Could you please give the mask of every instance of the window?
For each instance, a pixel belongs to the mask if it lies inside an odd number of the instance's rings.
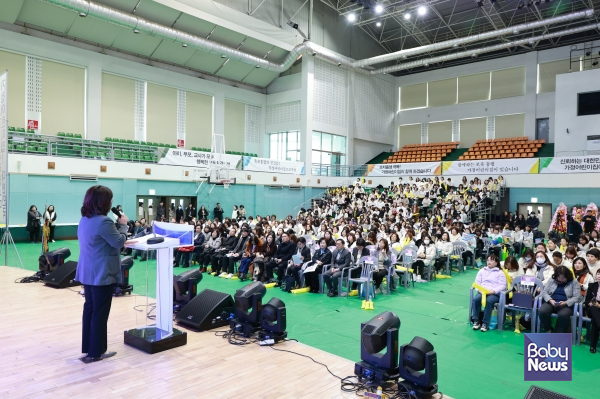
[[[269,133],[270,157],[272,159],[294,161],[300,161],[300,131],[289,131],[287,132]]]
[[[312,163],[315,164],[340,165],[346,165],[346,137],[319,132],[313,132],[312,139]]]

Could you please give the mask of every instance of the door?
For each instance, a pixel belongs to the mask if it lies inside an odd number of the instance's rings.
[[[540,219],[540,224],[538,230],[543,232],[547,236],[550,226],[553,214],[552,211],[552,204],[544,203],[518,203],[518,212],[523,214],[527,220],[529,215],[534,211],[537,215],[538,219]]]
[[[547,144],[549,141],[549,118],[542,118],[536,120],[536,140],[544,140]]]

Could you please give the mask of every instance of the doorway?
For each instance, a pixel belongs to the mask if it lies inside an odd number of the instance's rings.
[[[540,224],[538,230],[543,232],[547,236],[550,226],[553,215],[552,210],[552,203],[518,203],[517,208],[519,213],[524,215],[526,219],[534,211],[537,215],[538,219],[540,219]]]
[[[545,144],[549,142],[549,118],[541,118],[536,120],[536,140],[545,140]]]
[[[139,220],[144,217],[148,223],[156,219],[156,210],[162,200],[165,207],[165,218],[167,222],[171,222],[171,218],[175,218],[178,223],[176,210],[180,205],[183,211],[191,202],[196,211],[196,218],[197,216],[197,206],[196,208],[197,197],[181,196],[137,196],[137,205],[136,220]],[[171,206],[174,211],[170,212]]]

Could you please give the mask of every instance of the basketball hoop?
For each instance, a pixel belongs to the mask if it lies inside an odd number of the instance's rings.
[[[221,180],[221,184],[223,185],[224,189],[229,189],[229,188],[231,184],[231,180],[227,179],[228,180]]]

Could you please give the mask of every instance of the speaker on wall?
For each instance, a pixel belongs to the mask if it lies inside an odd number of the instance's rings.
[[[51,273],[47,275],[44,279],[44,284],[56,288],[64,288],[81,285],[81,283],[75,281],[75,275],[77,266],[77,262],[73,261],[69,261],[59,266]]]
[[[226,319],[230,313],[233,313],[235,306],[231,295],[209,289],[205,289],[199,293],[186,305],[177,313],[175,320],[178,324],[181,324],[196,330],[203,331],[208,330],[230,324]]]

